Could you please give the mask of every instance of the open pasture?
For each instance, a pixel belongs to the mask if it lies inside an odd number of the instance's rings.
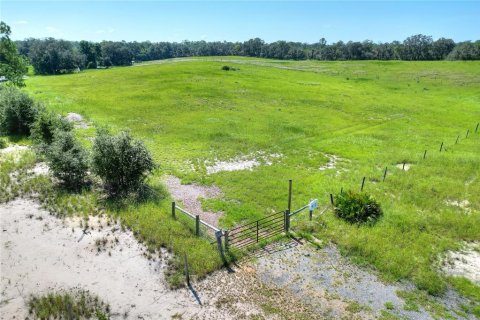
[[[129,128],[135,136],[144,139],[161,168],[150,183],[157,184],[163,175],[176,175],[184,182],[218,186],[223,194],[222,198],[203,200],[203,208],[223,213],[219,225],[227,228],[286,208],[288,179],[294,179],[293,208],[301,207],[312,198],[318,198],[323,206],[329,203],[329,194],[350,189],[359,191],[362,178],[366,177],[365,190],[377,199],[384,210],[384,217],[374,226],[351,226],[335,218],[331,211],[309,223],[306,215],[300,215],[292,221],[292,230],[323,240],[330,240],[357,262],[371,265],[389,280],[408,279],[431,293],[441,293],[448,281],[466,295],[480,299],[479,287],[470,282],[451,279],[440,273],[438,264],[445,251],[459,249],[464,242],[480,241],[480,129],[475,133],[475,127],[480,120],[480,62],[443,62],[359,61],[343,62],[283,61],[229,57],[169,60],[103,70],[90,70],[71,75],[32,77],[27,81],[27,89],[34,97],[44,101],[54,110],[65,115],[70,112],[79,113],[96,126],[107,126],[114,130]],[[169,198],[157,203],[127,209],[123,218],[130,225],[141,227],[144,240],[169,243],[153,224],[169,218]],[[94,128],[77,130],[84,139],[94,135]],[[202,258],[193,256],[191,262],[198,258],[197,270],[201,268]],[[382,182],[385,167],[389,167],[386,179]],[[236,70],[222,71],[225,64]],[[210,261],[207,270],[218,262]],[[401,170],[404,162],[407,170]]]

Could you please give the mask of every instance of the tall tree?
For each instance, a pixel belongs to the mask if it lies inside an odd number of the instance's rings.
[[[27,63],[24,58],[19,55],[15,43],[11,41],[10,37],[11,30],[9,26],[2,21],[0,24],[0,77],[5,77],[7,82],[20,87],[25,85],[23,78],[27,71]]]

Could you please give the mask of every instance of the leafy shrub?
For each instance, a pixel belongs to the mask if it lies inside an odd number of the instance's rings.
[[[0,133],[7,134],[11,134],[26,135],[30,134],[30,129],[34,121],[39,109],[39,107],[37,103],[25,93],[14,87],[6,87],[0,89]]]
[[[133,139],[128,131],[124,131],[115,136],[110,135],[106,130],[99,130],[93,146],[93,158],[92,160],[93,170],[103,181],[107,190],[112,195],[125,195],[130,192],[139,190],[147,177],[155,168],[154,162],[150,153],[142,141]]]
[[[87,175],[88,165],[88,155],[86,151],[78,141],[77,141],[72,133],[59,130],[57,130],[54,135],[53,141],[48,150],[46,157],[53,175],[55,177],[62,181],[67,188],[72,189],[78,189],[85,183],[85,179]]]
[[[225,65],[221,68],[223,69],[221,70],[228,71],[231,69],[230,66]]]
[[[0,149],[3,149],[7,147],[7,143],[4,139],[0,139]]]
[[[376,222],[383,214],[381,207],[372,197],[365,193],[357,193],[350,191],[345,193],[341,193],[336,195],[335,207],[334,211],[336,216],[349,222],[358,224],[365,223],[372,224]]]
[[[65,119],[60,116],[52,111],[44,109],[39,112],[33,125],[31,129],[31,135],[32,139],[39,147],[40,151],[46,152],[46,148],[53,142],[54,135],[57,130],[64,131],[70,131],[73,129],[73,125]]]

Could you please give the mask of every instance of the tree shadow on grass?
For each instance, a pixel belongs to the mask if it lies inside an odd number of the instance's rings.
[[[112,210],[117,211],[124,209],[127,207],[131,207],[135,208],[145,204],[153,204],[158,205],[164,200],[168,198],[168,193],[166,189],[162,184],[158,184],[154,185],[143,184],[136,192],[132,192],[126,195],[113,194],[106,194],[102,201],[105,207]]]

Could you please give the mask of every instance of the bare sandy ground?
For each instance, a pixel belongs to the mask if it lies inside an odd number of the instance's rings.
[[[192,315],[203,311],[188,290],[172,291],[168,289],[163,276],[167,254],[163,253],[161,257],[150,261],[144,256],[145,248],[136,241],[129,231],[122,232],[117,224],[108,223],[105,218],[90,218],[89,223],[95,230],[88,229],[84,235],[85,222],[78,218],[68,218],[61,220],[52,216],[32,201],[20,199],[0,206],[1,226],[1,296],[0,311],[2,319],[24,318],[26,314],[25,303],[30,294],[37,294],[52,289],[79,287],[93,292],[107,302],[118,317],[128,314],[128,318],[153,319],[169,318],[179,312]]]
[[[450,275],[457,276],[462,276],[480,285],[480,243],[466,243],[464,250],[453,252],[451,251],[447,253],[443,268],[442,268],[444,272]]]
[[[86,220],[77,217],[61,219],[54,217],[30,200],[20,199],[0,205],[1,236],[0,241],[1,273],[0,319],[24,319],[27,315],[26,301],[31,294],[39,294],[58,289],[80,288],[88,290],[110,304],[114,319],[167,319],[180,316],[184,319],[243,319],[257,316],[268,319],[295,319],[290,316],[302,314],[309,319],[321,319],[318,315],[305,306],[291,293],[270,287],[259,280],[251,266],[239,266],[232,270],[221,270],[189,288],[170,290],[165,282],[164,273],[169,254],[163,251],[154,255],[153,259],[147,259],[146,248],[138,243],[131,232],[122,230],[118,224],[101,217],[91,217]],[[288,311],[282,307],[287,303],[291,306]]]
[[[223,194],[219,188],[215,186],[204,186],[193,184],[182,185],[180,179],[174,176],[167,176],[163,179],[169,192],[176,201],[181,201],[185,210],[196,215],[198,214],[202,220],[217,227],[218,225],[218,220],[223,214],[220,212],[203,211],[201,203],[201,199],[218,198],[223,196]]]

